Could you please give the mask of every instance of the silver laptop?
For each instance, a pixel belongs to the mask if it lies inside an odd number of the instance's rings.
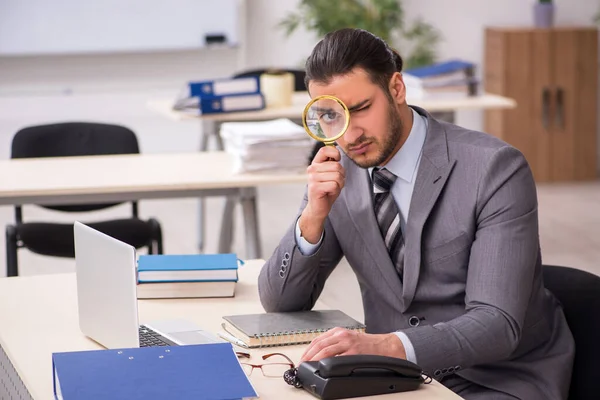
[[[142,325],[139,325],[136,288],[137,280],[136,268],[137,260],[135,248],[77,221],[74,225],[74,231],[79,324],[82,333],[108,349],[156,346],[166,346],[223,342],[224,341],[190,321],[184,320],[170,320],[158,321]]]

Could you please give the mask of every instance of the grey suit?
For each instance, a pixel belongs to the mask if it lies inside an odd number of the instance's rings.
[[[372,206],[370,181],[367,170],[359,168],[344,155],[341,162],[346,170],[346,184],[327,218],[322,245],[314,255],[307,257],[299,253],[294,234],[295,220],[260,273],[259,284],[260,298],[266,311],[290,311],[311,309],[319,296],[327,278],[344,255],[356,274],[361,288],[367,332],[384,333],[403,330],[413,344],[418,363],[425,371],[443,382],[461,379],[527,400],[566,399],[574,354],[574,342],[559,304],[543,286],[539,243],[536,188],[528,165],[520,152],[494,137],[435,120],[423,110],[412,107],[428,118],[428,128],[407,222],[404,274],[401,281],[394,269],[377,225]],[[299,212],[307,203],[306,195]]]

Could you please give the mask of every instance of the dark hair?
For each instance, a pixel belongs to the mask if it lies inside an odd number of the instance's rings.
[[[310,81],[327,83],[335,76],[347,74],[355,68],[359,67],[365,70],[371,78],[372,82],[378,85],[387,92],[390,78],[396,72],[402,72],[403,62],[401,57],[396,51],[389,47],[387,43],[376,35],[361,29],[345,28],[327,34],[315,47],[306,62],[305,67],[306,71],[305,84],[307,88]]]

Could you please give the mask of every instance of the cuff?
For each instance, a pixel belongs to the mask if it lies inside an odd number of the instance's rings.
[[[404,347],[406,354],[407,360],[416,364],[417,364],[416,356],[414,348],[411,341],[410,340],[406,334],[402,332],[394,332],[398,337],[401,341]]]
[[[313,255],[317,251],[321,244],[323,237],[324,231],[319,240],[316,244],[312,244],[307,241],[301,236],[301,232],[299,226],[299,218],[296,222],[295,233],[295,240],[301,254],[305,256],[309,256]]]

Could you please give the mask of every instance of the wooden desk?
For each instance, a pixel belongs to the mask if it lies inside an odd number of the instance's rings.
[[[76,351],[98,349],[102,347],[81,334],[78,325],[75,273],[68,274],[44,275],[0,279],[0,368],[0,398],[32,398],[36,400],[52,400],[53,396],[51,356],[53,352]],[[235,298],[208,299],[139,300],[140,323],[167,318],[185,318],[194,321],[207,330],[218,332],[222,315],[231,314],[264,312],[258,298],[257,277],[263,262],[253,259],[240,268]],[[281,379],[264,377],[256,369],[250,377],[261,399],[315,399],[306,392],[289,386]],[[394,398],[407,400],[434,399],[461,399],[438,382],[434,381],[414,392],[372,397],[381,400]],[[305,346],[287,346],[277,348],[297,362]],[[270,348],[263,350],[251,350],[252,358],[256,359],[262,354],[274,351]],[[315,308],[329,308],[319,302]],[[15,392],[22,392],[24,397],[18,397]]]
[[[242,206],[245,223],[247,258],[260,258],[260,241],[256,205],[256,186],[306,182],[306,175],[300,174],[233,174],[234,157],[224,152],[184,153],[181,154],[144,154],[0,160],[0,205],[39,204],[70,204],[129,201],[143,199],[218,196],[239,199]],[[231,245],[232,235],[229,222],[223,222],[218,252],[228,253]],[[225,215],[225,220],[232,217]]]

